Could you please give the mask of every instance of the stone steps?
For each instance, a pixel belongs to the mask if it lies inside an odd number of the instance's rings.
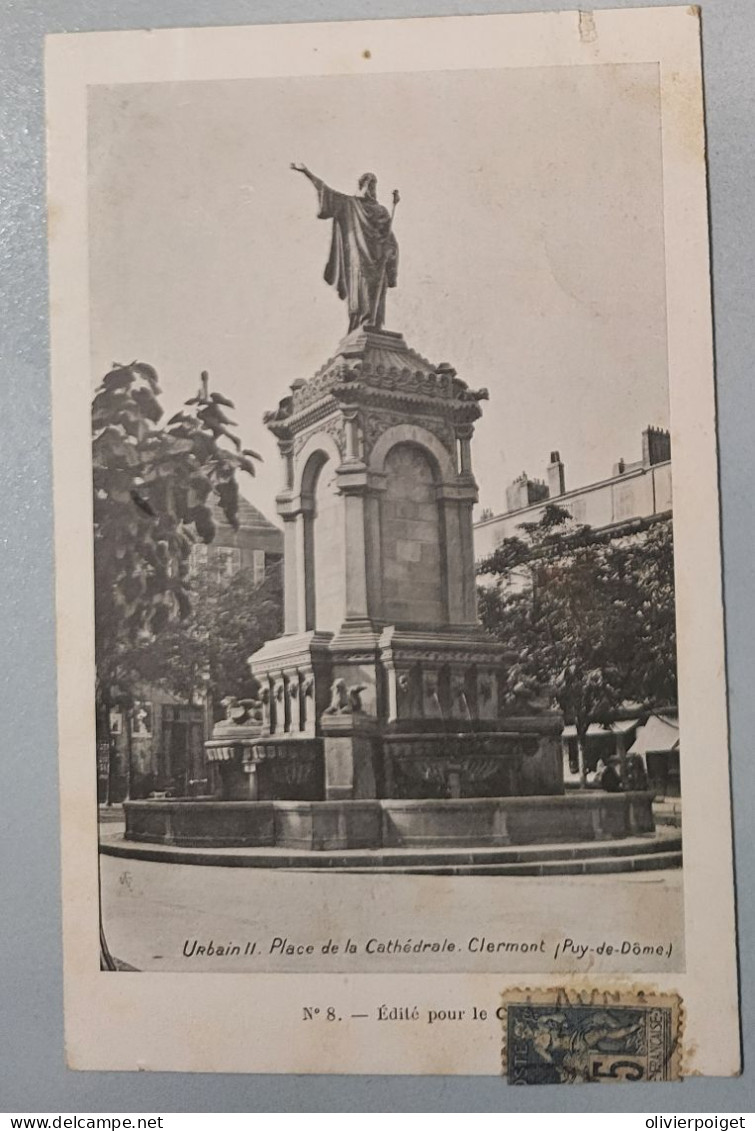
[[[490,864],[474,863],[470,864],[414,866],[336,869],[361,874],[380,872],[397,872],[414,875],[481,876],[532,876],[605,874],[650,871],[681,867],[683,854],[679,851],[636,855],[562,860],[534,861],[517,863],[505,862]],[[334,870],[317,868],[318,872]]]
[[[306,850],[293,851],[277,848],[221,848],[183,847],[127,841],[121,836],[104,835],[100,845],[102,854],[158,862],[233,867],[279,868],[298,870],[361,873],[396,873],[426,875],[576,875],[654,870],[682,866],[681,837],[676,830],[664,829],[651,836],[628,838],[624,840],[489,848],[406,848],[383,850],[318,851]]]

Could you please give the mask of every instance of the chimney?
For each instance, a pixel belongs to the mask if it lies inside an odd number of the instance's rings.
[[[671,457],[670,431],[648,425],[642,434],[642,463],[646,467],[669,461]]]
[[[512,482],[510,486],[506,488],[506,496],[507,512],[514,511],[548,499],[548,488],[543,481],[530,479],[524,471],[520,476]]]
[[[549,497],[554,498],[565,494],[565,467],[561,460],[559,451],[552,451],[550,454],[550,462],[547,468],[547,479],[549,491]]]
[[[527,505],[527,476],[525,471],[506,488],[506,508],[508,512],[517,510]]]

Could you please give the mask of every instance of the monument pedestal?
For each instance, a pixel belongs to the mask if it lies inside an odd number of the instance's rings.
[[[379,795],[375,769],[378,731],[377,720],[357,711],[346,714],[331,714],[322,716],[325,800],[355,800],[374,799]]]
[[[249,661],[258,686],[263,731],[247,757],[253,762],[264,749],[291,766],[285,797],[310,797],[314,781],[321,781],[323,801],[353,801],[379,798],[452,799],[564,792],[555,718],[519,720],[503,716],[504,647],[486,637],[477,624],[472,515],[478,492],[471,468],[470,441],[485,391],[472,392],[447,363],[434,365],[407,346],[401,334],[364,327],[344,338],[333,357],[311,379],[293,382],[290,395],[264,419],[279,441],[284,475],[277,506],[285,527],[285,635],[264,645]],[[296,763],[313,767],[300,781],[301,794],[291,794]],[[257,796],[281,797],[260,789]]]

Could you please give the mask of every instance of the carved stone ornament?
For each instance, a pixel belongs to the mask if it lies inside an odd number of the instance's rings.
[[[488,678],[484,677],[479,680],[478,685],[478,694],[481,700],[486,703],[489,702],[492,697],[493,692],[492,681]]]
[[[329,715],[340,714],[355,714],[363,711],[363,706],[361,700],[361,695],[366,689],[366,685],[354,685],[348,688],[346,682],[343,678],[338,678],[332,683],[331,694],[331,701],[324,713]]]
[[[317,434],[325,433],[333,439],[341,457],[344,457],[346,449],[346,442],[343,423],[340,413],[319,422],[314,426],[299,434],[294,441],[294,455],[298,456],[311,438]]]
[[[370,452],[381,435],[389,429],[395,426],[409,423],[425,429],[437,437],[447,450],[452,451],[454,446],[454,432],[450,424],[438,417],[419,415],[412,413],[410,418],[404,413],[389,412],[382,410],[369,416],[365,421],[363,430],[365,450],[366,454]]]
[[[331,700],[329,705],[324,712],[327,714],[337,714],[348,713],[350,710],[350,703],[347,691],[346,681],[342,678],[338,678],[332,683],[331,690]]]
[[[281,399],[277,409],[266,411],[263,415],[263,421],[267,426],[285,420],[292,415],[294,408],[294,397],[291,395]]]
[[[262,705],[260,700],[246,699],[240,700],[232,696],[222,699],[221,704],[225,711],[225,720],[239,726],[244,725],[252,721],[261,721],[262,715]]]

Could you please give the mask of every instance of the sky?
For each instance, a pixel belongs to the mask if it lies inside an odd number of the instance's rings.
[[[281,478],[276,444],[260,422],[296,379],[309,377],[333,354],[348,325],[345,306],[323,280],[331,223],[317,220],[314,188],[288,166],[301,161],[336,189],[354,192],[361,172],[377,173],[379,198],[389,206],[394,187],[402,193],[393,225],[400,247],[398,287],[388,294],[386,328],[403,332],[408,344],[434,362],[449,361],[471,386],[490,389],[471,449],[483,507],[504,510],[506,485],[523,471],[542,479],[551,450],[561,451],[568,489],[608,476],[617,459],[637,460],[644,426],[668,426],[660,118],[656,67],[648,64],[154,83],[89,88],[89,217],[92,380],[96,385],[113,362],[146,361],[156,366],[170,413],[195,392],[202,369],[210,372],[211,387],[231,397],[244,444],[261,452],[265,461],[256,478],[241,485],[246,496],[272,518]]]

